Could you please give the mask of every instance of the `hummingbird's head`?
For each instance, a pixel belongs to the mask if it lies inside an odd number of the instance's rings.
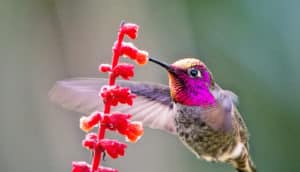
[[[168,71],[170,92],[172,98],[175,102],[190,106],[201,106],[205,107],[214,105],[217,102],[211,92],[215,85],[213,78],[211,73],[204,63],[197,59],[193,58],[187,58],[179,60],[174,63],[169,65],[154,58],[150,58],[149,60],[163,67]]]

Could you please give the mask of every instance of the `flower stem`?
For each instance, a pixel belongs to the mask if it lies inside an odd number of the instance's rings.
[[[121,23],[121,26],[119,30],[118,35],[117,41],[113,48],[112,65],[112,69],[114,69],[114,68],[118,63],[120,55],[120,51],[124,37],[124,33],[121,30],[121,28],[124,23]],[[95,172],[98,168],[101,163],[102,150],[96,148],[94,154],[92,165],[92,172]],[[100,140],[104,139],[105,135],[106,126],[102,125],[101,126],[101,122],[99,123],[98,136],[98,142],[99,144]],[[110,112],[111,104],[107,103],[106,102],[104,110],[104,114],[109,114]],[[109,85],[111,86],[115,84],[115,80],[116,78],[111,74],[110,73],[109,80]]]
[[[98,168],[99,165],[101,161],[101,156],[102,154],[100,150],[99,149],[95,149],[94,154],[92,165],[92,172],[95,172]]]
[[[119,50],[120,52],[121,46],[124,38],[124,34],[125,33],[121,32],[121,26],[120,29],[118,33],[118,36],[117,41],[113,48],[112,66],[112,69],[114,69],[114,68],[118,63],[120,54]],[[114,85],[115,83],[115,77],[111,77],[113,76],[111,75],[110,74],[109,85]]]

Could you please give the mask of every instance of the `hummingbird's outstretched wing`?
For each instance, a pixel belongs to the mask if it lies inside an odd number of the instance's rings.
[[[147,127],[164,130],[175,135],[174,115],[172,110],[173,106],[170,96],[169,87],[165,85],[150,83],[127,81],[117,81],[117,84],[125,87],[129,87],[133,93],[137,95],[132,106],[124,105],[119,105],[111,110],[116,111],[120,111],[125,113],[129,113],[133,115],[132,120],[140,121]],[[59,104],[65,108],[71,110],[86,114],[89,114],[96,110],[103,110],[103,105],[102,101],[99,97],[98,94],[102,85],[107,84],[107,80],[100,78],[74,78],[57,82],[56,83],[49,93],[50,100]]]

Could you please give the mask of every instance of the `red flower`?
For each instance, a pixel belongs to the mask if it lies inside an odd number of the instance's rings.
[[[112,68],[110,64],[101,64],[99,67],[99,71],[102,72],[109,72],[113,69]]]
[[[82,142],[82,146],[90,150],[91,150],[95,149],[97,142],[97,140],[98,138],[96,133],[88,133],[85,137],[85,138]]]
[[[72,164],[72,172],[90,172],[92,171],[91,166],[87,163],[83,161],[79,161],[77,162],[73,161]],[[95,172],[118,172],[118,170],[107,167],[102,167],[103,166],[99,167],[96,171],[95,169]]]
[[[140,50],[131,43],[126,42],[122,42],[122,44],[120,50],[120,54],[123,55],[127,56],[131,59],[136,61],[137,63],[142,65],[147,63],[148,59],[148,52],[141,50]]]
[[[142,65],[146,64],[148,60],[148,56],[149,56],[147,51],[141,50],[139,50],[135,59],[138,64]]]
[[[120,156],[124,156],[127,145],[120,142],[116,140],[105,139],[101,139],[98,143],[97,137],[98,138],[96,134],[94,133],[88,133],[82,143],[83,146],[90,150],[99,149],[97,150],[104,151],[104,150],[114,159],[118,158]]]
[[[127,136],[127,141],[132,142],[137,142],[143,134],[144,132],[142,125],[142,123],[140,122],[135,121],[133,122],[132,122],[128,125],[127,130],[125,135]]]
[[[125,63],[121,63],[119,64],[115,67],[114,68],[112,72],[113,77],[117,78],[115,77],[121,76],[123,79],[128,80],[132,77],[134,76],[134,65]]]
[[[114,159],[118,158],[120,156],[124,156],[126,147],[127,147],[127,145],[120,142],[116,140],[105,139],[101,139],[103,140],[100,140],[100,144],[105,151],[106,149],[106,151],[108,154],[109,155]]]
[[[80,127],[83,131],[87,132],[91,130],[94,126],[98,124],[102,117],[102,113],[100,112],[95,112],[90,115],[91,116],[85,117],[87,116],[82,116],[80,119]]]
[[[72,162],[72,172],[88,172],[92,171],[90,169],[90,165],[83,161],[80,161],[76,162]]]
[[[115,114],[104,116],[102,123],[105,123],[105,126],[109,126],[107,128],[111,130],[117,130],[120,134],[125,135],[127,140],[131,142],[135,142],[142,136],[144,131],[143,130],[142,123],[134,121],[135,122],[130,122],[129,119],[131,118],[131,114],[113,113]]]
[[[112,72],[111,77],[113,77],[115,79],[119,76],[121,76],[123,79],[128,80],[132,77],[134,76],[134,65],[126,63],[121,63],[119,64],[118,64],[112,69],[111,65],[107,64],[101,64],[99,67],[99,71],[102,72]]]
[[[100,95],[102,96],[104,103],[107,103],[113,106],[115,106],[119,103],[131,105],[133,104],[133,98],[135,98],[135,95],[131,93],[130,89],[125,87],[121,87],[117,85],[110,86],[106,85],[101,88]]]
[[[120,32],[121,33],[128,35],[131,39],[136,39],[138,31],[139,26],[135,24],[131,23],[124,23],[121,25]]]
[[[103,123],[106,123],[107,126],[109,126],[108,129],[113,130],[117,130],[120,134],[125,135],[126,133],[129,122],[129,120],[131,117],[131,115],[129,114],[115,113],[109,116],[105,116]]]

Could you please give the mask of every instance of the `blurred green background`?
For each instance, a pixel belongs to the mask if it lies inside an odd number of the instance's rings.
[[[39,172],[60,172],[71,171],[71,160],[90,160],[90,154],[81,147],[81,140],[84,136],[77,125],[81,114],[67,111],[49,102],[47,96],[48,91],[56,80],[77,76],[98,77],[97,64],[110,62],[111,47],[115,39],[118,26],[122,19],[137,23],[141,26],[139,37],[135,44],[141,48],[148,50],[153,56],[157,56],[170,63],[182,57],[198,57],[208,65],[221,86],[238,94],[240,101],[240,110],[244,117],[251,133],[251,153],[260,172],[295,172],[300,170],[299,147],[300,143],[299,106],[300,70],[298,66],[300,62],[299,52],[300,48],[300,13],[299,9],[300,1],[258,0],[235,0],[224,1],[204,0],[170,1],[150,0],[146,1],[136,0],[113,0],[109,1],[89,0],[0,0],[0,154],[0,172]],[[154,171],[177,172],[230,172],[235,171],[227,165],[207,163],[199,160],[192,154],[174,137],[160,131],[147,129],[143,138],[137,144],[129,145],[126,157],[113,161],[109,158],[104,164],[117,168],[122,172],[133,172],[137,171],[150,172]],[[150,64],[142,68],[138,66],[135,80],[149,81],[167,83],[166,73],[157,66]]]

